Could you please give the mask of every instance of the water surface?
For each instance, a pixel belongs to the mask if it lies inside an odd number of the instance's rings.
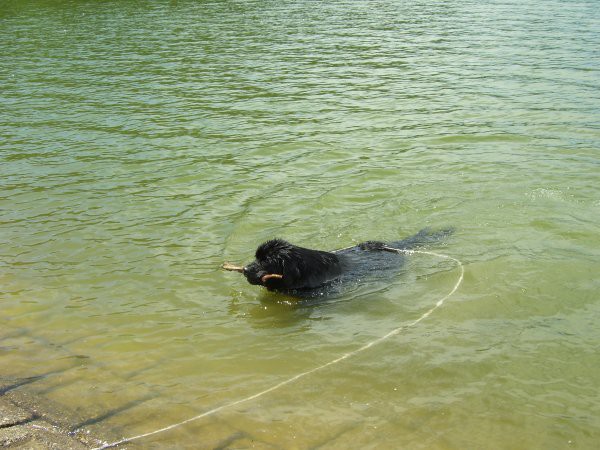
[[[373,282],[330,302],[305,308],[249,285],[239,275],[218,270],[222,261],[248,262],[259,242],[278,236],[307,247],[333,250],[370,239],[397,240],[426,227],[456,227],[454,237],[429,249],[462,259],[467,273],[460,290],[430,317],[378,346],[253,401],[137,442],[140,448],[326,448],[523,449],[594,448],[600,438],[600,327],[600,156],[599,2],[423,1],[222,1],[114,2],[5,2],[0,9],[0,305],[0,375],[5,383],[36,375],[46,376],[19,388],[73,411],[79,421],[74,426],[106,439],[148,432],[252,394],[333,359],[419,317],[452,288],[458,274],[451,262],[416,254],[395,278]]]

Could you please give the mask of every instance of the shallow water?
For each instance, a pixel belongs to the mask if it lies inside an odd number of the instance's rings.
[[[595,448],[600,437],[600,297],[600,140],[599,5],[597,1],[408,2],[378,1],[307,2],[209,1],[205,2],[8,2],[0,8],[0,221],[0,375],[5,383],[39,374],[46,377],[19,387],[76,412],[80,428],[107,439],[149,432],[263,390],[299,373],[327,362],[419,317],[452,289],[459,273],[452,263],[423,255],[412,255],[398,277],[365,285],[336,300],[304,308],[245,283],[240,275],[219,270],[222,261],[248,262],[259,243],[276,235],[310,248],[335,249],[371,239],[395,241],[426,227],[456,227],[456,234],[431,250],[458,257],[465,265],[465,279],[457,293],[425,320],[371,349],[257,399],[137,442],[141,448],[333,448],[522,449]]]

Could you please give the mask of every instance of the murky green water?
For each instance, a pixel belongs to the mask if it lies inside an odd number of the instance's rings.
[[[397,278],[368,285],[338,300],[305,309],[285,302],[218,268],[223,261],[248,262],[258,243],[278,235],[305,246],[332,250],[369,239],[393,240],[426,227],[456,226],[456,235],[433,250],[455,256],[465,263],[465,280],[458,292],[426,320],[377,346],[262,397],[170,431],[137,441],[140,448],[317,448],[530,449],[595,448],[600,438],[600,233],[600,3],[593,1],[476,2],[472,1],[283,1],[153,2],[0,2],[0,296],[0,375],[4,383],[39,374],[46,377],[19,387],[76,412],[82,428],[107,439],[149,432],[254,393],[336,357],[417,318],[452,288],[458,273],[450,263],[415,255]]]

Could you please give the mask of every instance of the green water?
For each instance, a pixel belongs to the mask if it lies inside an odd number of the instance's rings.
[[[280,1],[65,2],[0,1],[0,379],[5,385],[38,374],[46,377],[17,388],[73,412],[84,432],[106,440],[148,432],[252,394],[333,359],[419,317],[452,289],[459,273],[452,264],[422,255],[411,257],[398,277],[365,285],[340,299],[305,308],[246,283],[240,275],[219,270],[222,261],[249,262],[258,243],[275,236],[312,248],[335,249],[370,239],[395,240],[427,227],[455,226],[454,237],[428,249],[457,257],[465,264],[465,279],[457,293],[427,319],[363,353],[257,399],[129,445],[134,448],[387,449],[592,449],[600,440],[600,231],[600,3],[596,1]]]

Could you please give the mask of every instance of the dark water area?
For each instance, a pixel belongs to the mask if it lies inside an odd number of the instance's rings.
[[[596,1],[417,1],[205,1],[135,2],[117,1],[0,1],[0,375],[5,385],[34,380],[15,388],[77,413],[84,432],[130,436],[149,432],[248,396],[329,361],[418,318],[453,288],[458,272],[450,261],[425,255],[408,255],[400,273],[364,284],[333,301],[304,306],[246,283],[241,276],[218,269],[223,261],[250,262],[257,244],[277,236],[306,247],[330,250],[369,240],[398,241],[426,227],[456,229],[448,240],[425,248],[460,259],[466,275],[458,291],[429,317],[377,346],[247,403],[138,441],[140,448],[326,448],[521,449],[595,448],[600,438],[600,331],[600,123],[600,3]]]

